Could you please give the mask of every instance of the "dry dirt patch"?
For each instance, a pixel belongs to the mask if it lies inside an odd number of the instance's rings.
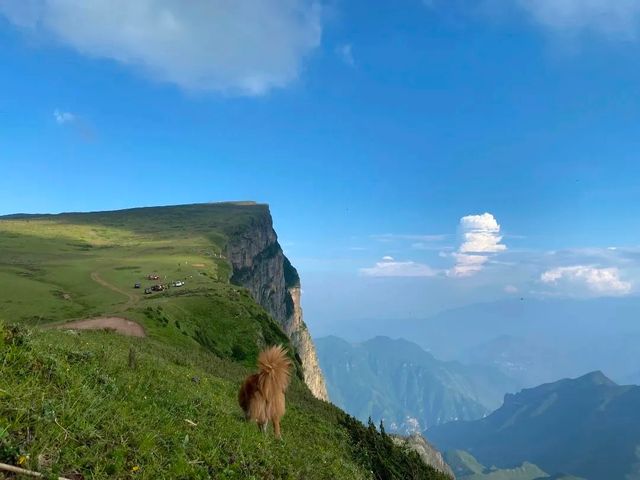
[[[143,327],[139,324],[133,321],[118,317],[102,317],[98,318],[74,321],[57,326],[58,329],[73,330],[102,330],[104,329],[111,330],[124,335],[138,337],[145,337],[146,335]]]

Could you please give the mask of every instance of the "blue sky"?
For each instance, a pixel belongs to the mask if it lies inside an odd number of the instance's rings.
[[[283,246],[303,275],[307,321],[318,331],[333,322],[373,318],[424,317],[445,308],[511,296],[584,296],[635,295],[640,277],[640,161],[640,3],[627,0],[413,0],[369,2],[290,0],[192,1],[187,8],[178,0],[105,1],[6,0],[0,6],[0,213],[114,209],[134,206],[246,199],[270,203]]]

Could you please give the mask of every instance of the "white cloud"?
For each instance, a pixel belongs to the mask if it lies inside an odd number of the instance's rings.
[[[36,33],[50,35],[59,42],[91,57],[106,58],[141,69],[146,75],[156,80],[172,83],[188,90],[203,91],[219,91],[251,95],[263,94],[273,88],[284,86],[298,78],[304,58],[321,43],[321,23],[319,2],[312,0],[141,0],[3,0],[0,4],[0,12],[15,24]]]
[[[626,38],[635,38],[640,24],[640,1],[636,0],[515,0],[516,4],[525,11],[537,22],[553,30],[564,33],[577,33],[583,31],[592,31],[597,33]]]
[[[489,213],[485,213],[481,215],[471,215],[463,217],[460,221],[460,226],[463,238],[463,242],[458,250],[462,253],[494,253],[506,250],[506,246],[499,243],[503,240],[500,234],[500,227],[493,215]]]
[[[452,246],[443,246],[442,244],[434,242],[415,242],[410,245],[412,249],[417,250],[436,250],[443,251],[448,250],[452,250],[455,248]]]
[[[376,277],[429,277],[437,275],[438,272],[427,265],[412,261],[396,261],[392,256],[385,256],[382,260],[376,263],[373,267],[360,269],[360,273],[365,276]]]
[[[52,113],[56,122],[57,123],[61,125],[63,124],[70,123],[74,122],[76,119],[76,115],[70,112],[61,111],[57,109]]]
[[[449,272],[449,276],[460,277],[466,277],[471,276],[481,271],[484,265],[488,261],[488,257],[483,255],[474,255],[458,253],[454,253],[451,255],[455,258],[456,262],[455,266]]]
[[[513,285],[506,285],[504,288],[505,293],[513,294],[518,293],[519,289],[515,286]]]
[[[625,295],[630,293],[632,287],[631,283],[621,279],[619,269],[615,267],[605,268],[583,265],[576,265],[574,266],[558,267],[546,271],[541,275],[540,280],[546,284],[551,284],[570,289],[578,289],[578,293],[585,289],[592,294],[605,296],[612,295]]]
[[[488,212],[480,215],[469,215],[461,218],[460,223],[461,243],[458,249],[457,253],[452,254],[456,261],[455,266],[448,272],[450,276],[459,277],[467,277],[478,273],[489,260],[489,255],[504,251],[508,248],[501,243],[500,226],[494,216]]]
[[[336,51],[338,55],[342,60],[346,64],[351,67],[355,67],[355,61],[353,56],[352,45],[350,44],[344,44],[337,47]]]

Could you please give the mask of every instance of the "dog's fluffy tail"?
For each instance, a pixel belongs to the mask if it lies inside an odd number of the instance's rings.
[[[264,350],[259,354],[258,361],[260,389],[266,400],[275,399],[287,389],[290,379],[290,369],[292,364],[287,355],[287,351],[282,345],[270,347]]]

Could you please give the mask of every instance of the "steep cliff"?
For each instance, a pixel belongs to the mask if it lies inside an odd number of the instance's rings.
[[[416,433],[406,437],[396,436],[392,436],[393,440],[396,444],[403,445],[414,451],[418,454],[425,464],[431,466],[437,470],[448,475],[454,480],[455,480],[455,476],[450,466],[445,461],[441,453],[434,447],[421,435]]]
[[[265,208],[264,213],[254,217],[231,235],[227,247],[227,256],[233,268],[231,281],[248,289],[253,297],[274,319],[278,321],[296,348],[303,366],[305,381],[312,393],[319,399],[328,400],[326,386],[318,361],[314,344],[304,322],[300,299],[300,282],[299,275],[284,254],[278,242],[269,211]]]

